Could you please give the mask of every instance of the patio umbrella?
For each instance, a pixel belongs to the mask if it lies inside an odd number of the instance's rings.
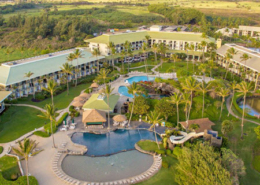
[[[72,104],[73,106],[78,107],[82,107],[84,104],[84,102],[80,101],[74,101]]]
[[[91,94],[83,93],[78,96],[80,97],[84,97],[82,98],[89,99],[91,96]]]
[[[86,98],[79,96],[76,97],[72,100],[77,101],[85,101],[86,99]]]
[[[91,84],[91,88],[98,88],[100,86],[98,84],[94,82],[94,83]]]
[[[117,115],[113,117],[113,120],[118,122],[122,122],[127,120],[126,116],[124,115]]]

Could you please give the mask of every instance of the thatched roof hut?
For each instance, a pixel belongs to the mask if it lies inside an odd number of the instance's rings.
[[[124,115],[117,115],[113,117],[113,120],[118,122],[122,122],[127,120],[126,116]]]

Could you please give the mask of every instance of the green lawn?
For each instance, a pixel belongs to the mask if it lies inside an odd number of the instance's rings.
[[[0,143],[4,143],[12,141],[29,132],[44,125],[45,122],[49,122],[46,120],[42,119],[37,116],[41,113],[40,111],[33,108],[27,107],[22,107],[10,106],[0,117]]]
[[[81,84],[76,87],[73,85],[70,86],[69,95],[67,95],[67,91],[62,92],[62,93],[55,96],[54,97],[54,104],[57,109],[63,109],[67,107],[72,101],[75,97],[79,95],[81,92],[82,91],[87,88],[92,84],[90,83],[84,83],[86,84]],[[46,104],[50,104],[51,102],[51,98],[48,98],[40,102],[35,102],[31,101],[32,97],[33,96],[30,96],[26,98],[22,98],[22,99],[18,101],[18,103],[35,105],[36,106],[43,108],[44,108]]]
[[[3,176],[6,180],[11,180],[11,175],[15,174],[16,175],[20,176],[20,173],[19,168],[17,163],[17,159],[14,157],[4,156],[0,158],[0,169]]]

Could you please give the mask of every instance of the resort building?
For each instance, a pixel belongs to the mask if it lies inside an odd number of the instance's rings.
[[[13,93],[10,91],[0,91],[0,113],[2,113],[5,109],[5,107],[4,100],[7,99],[10,95],[11,94]]]
[[[107,97],[101,94],[97,93],[96,94],[92,94],[92,95],[88,100],[83,106],[82,109],[85,110],[97,109],[98,110],[108,112],[114,112],[115,107],[118,101],[120,96],[112,94],[114,95],[109,96],[109,106],[107,103]]]
[[[97,37],[90,39],[85,40],[85,42],[89,43],[89,47],[92,52],[95,48],[99,48],[101,54],[107,56],[111,55],[110,50],[108,47],[110,41],[115,44],[116,52],[120,53],[125,50],[124,45],[125,41],[129,41],[131,43],[133,54],[138,54],[142,51],[142,47],[143,43],[147,42],[145,36],[150,36],[148,43],[149,47],[155,43],[159,43],[157,44],[164,43],[168,48],[168,53],[181,52],[186,52],[185,48],[185,44],[194,45],[194,51],[190,51],[190,55],[195,55],[200,56],[203,49],[200,46],[201,41],[205,41],[209,43],[214,42],[215,44],[215,39],[211,37],[203,38],[202,33],[184,32],[178,32],[156,31],[133,31],[135,32],[112,33],[107,33]],[[207,51],[207,47],[203,50]]]
[[[254,81],[258,80],[259,82],[260,64],[260,53],[250,49],[234,44],[226,44],[221,47],[217,49],[217,63],[222,66],[235,73],[239,75],[241,75],[243,71],[247,71],[245,78],[246,79],[250,81]],[[233,56],[233,58],[228,61],[225,58],[225,57],[227,53],[230,48],[234,48],[237,53]],[[250,58],[246,61],[242,60],[242,55],[246,53],[249,57]],[[230,64],[232,64],[232,67],[230,67]]]
[[[223,28],[216,31],[216,33],[219,32],[221,33],[225,36],[231,37],[235,34],[236,34],[240,36],[247,36],[255,38],[260,38],[260,27],[248,26],[243,26],[241,25],[237,28]]]
[[[67,62],[67,58],[69,54],[74,52],[76,49],[71,49],[58,52],[25,59],[4,63],[0,67],[0,85],[7,91],[12,91],[12,98],[16,98],[25,97],[36,92],[40,92],[43,87],[47,87],[47,81],[50,79],[54,79],[59,85],[67,74],[63,74],[61,70],[62,65]],[[77,78],[81,78],[94,73],[98,72],[105,58],[104,56],[93,57],[89,50],[84,49],[80,49],[82,53],[83,57],[69,63],[74,66],[73,74],[67,77],[69,81],[73,80],[77,77]],[[25,73],[29,72],[33,73],[30,78],[25,77]],[[78,68],[78,72],[76,73],[76,68]]]

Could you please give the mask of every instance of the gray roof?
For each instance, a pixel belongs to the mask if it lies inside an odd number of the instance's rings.
[[[47,74],[56,72],[61,70],[62,64],[66,63],[66,59],[69,54],[75,51],[74,49],[67,52],[63,52],[56,54],[54,52],[53,56],[39,57],[37,57],[33,59],[27,59],[23,60],[26,62],[19,62],[19,61],[14,65],[10,65],[10,62],[1,65],[0,68],[0,84],[5,85],[5,86],[21,82],[25,80],[27,80],[28,79],[24,77],[26,72],[27,74],[30,70],[33,74],[31,78],[39,77]],[[78,61],[78,66],[79,65],[91,62],[96,60],[96,57],[91,54],[92,53],[87,50],[82,50],[82,53],[84,58],[79,58]],[[71,63],[74,67],[75,66],[77,65],[77,60],[75,60]],[[100,59],[104,58],[104,56],[99,56],[98,59]]]
[[[238,53],[234,55],[232,61],[234,61],[255,71],[260,72],[260,53],[257,52],[241,46],[239,46],[235,44],[226,44],[224,45],[218,49],[217,50],[217,54],[224,56],[226,55],[228,49],[233,47],[237,52]],[[242,63],[241,58],[244,53],[247,53],[251,58],[245,62],[244,60]]]

